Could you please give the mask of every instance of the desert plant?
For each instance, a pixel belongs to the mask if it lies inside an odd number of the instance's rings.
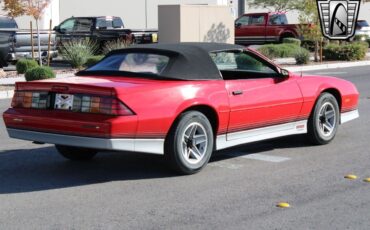
[[[25,74],[26,81],[40,80],[44,79],[55,78],[55,74],[51,68],[49,67],[45,67],[46,66],[42,67],[36,67],[28,70]]]
[[[71,40],[63,43],[61,49],[61,55],[64,59],[70,63],[73,68],[76,68],[81,69],[86,63],[89,57],[93,56],[95,52],[96,52],[98,48],[97,43],[89,39],[77,39],[75,40]]]
[[[131,40],[123,39],[116,39],[118,40],[109,41],[104,44],[103,49],[103,54],[106,54],[113,50],[122,49],[122,48],[126,48],[132,44],[132,42]]]
[[[296,45],[294,44],[290,44],[284,43],[282,44],[271,44],[263,45],[257,49],[260,52],[267,57],[272,59],[275,58],[279,58],[294,57],[294,55],[298,49]]]
[[[283,41],[283,43],[294,44],[298,46],[301,46],[301,40],[294,38],[284,38]]]
[[[35,60],[31,59],[20,59],[17,63],[16,65],[16,69],[18,74],[23,74],[27,72],[27,70],[34,68],[39,66],[37,62]]]
[[[86,62],[85,65],[86,67],[90,67],[94,65],[104,58],[104,56],[102,55],[98,55],[90,57],[89,57]]]
[[[294,58],[295,58],[297,64],[301,65],[302,64],[307,64],[309,62],[310,56],[310,52],[307,50],[303,48],[299,48],[295,54]]]
[[[323,50],[323,54],[326,60],[344,60],[348,61],[357,60],[361,60],[365,58],[366,56],[367,47],[362,44],[356,43],[352,43],[354,44],[343,44],[339,45],[335,44],[330,44],[326,46]]]

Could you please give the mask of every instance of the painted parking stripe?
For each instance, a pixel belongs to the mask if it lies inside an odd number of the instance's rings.
[[[246,159],[258,160],[263,161],[276,163],[280,163],[286,161],[291,160],[291,158],[285,157],[275,156],[260,154],[254,154],[236,153],[232,153],[228,154],[228,155],[236,157],[240,157]]]

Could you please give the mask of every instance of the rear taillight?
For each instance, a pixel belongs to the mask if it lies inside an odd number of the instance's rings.
[[[76,112],[89,113],[103,114],[108,115],[123,116],[134,115],[134,112],[116,98],[103,96],[98,96],[75,94],[70,98],[73,98],[72,106],[62,106],[56,102],[55,98],[55,94],[47,92],[16,91],[15,91],[12,102],[12,107],[15,108],[49,109],[64,110]]]
[[[48,108],[50,105],[50,97],[48,92],[29,92],[15,91],[12,102],[12,107],[15,108],[27,108],[44,109]]]
[[[134,115],[134,114],[130,109],[117,99],[116,98],[108,97],[91,96],[85,95],[75,95],[74,100],[73,106],[73,110],[78,111],[85,113],[97,113],[111,115],[118,115],[123,116]]]

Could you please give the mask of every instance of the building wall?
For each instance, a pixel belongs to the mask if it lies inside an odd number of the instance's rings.
[[[159,7],[159,42],[169,43],[180,42],[207,42],[234,43],[234,20],[229,7],[225,6],[181,5],[163,5]]]

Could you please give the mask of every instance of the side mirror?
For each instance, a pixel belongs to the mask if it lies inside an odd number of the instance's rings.
[[[235,23],[235,27],[238,28],[239,28],[243,25],[240,23]]]
[[[52,29],[55,31],[59,31],[59,26],[56,26]]]
[[[290,74],[290,72],[288,70],[284,69],[280,69],[280,71],[279,71],[281,76],[284,78],[288,78]]]

